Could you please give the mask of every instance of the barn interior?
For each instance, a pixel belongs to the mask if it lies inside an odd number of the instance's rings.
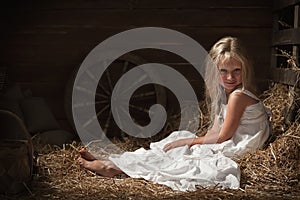
[[[227,0],[216,1],[192,0],[185,1],[175,0],[153,1],[139,0],[60,0],[44,1],[32,0],[24,1],[12,0],[1,5],[1,25],[0,40],[2,45],[0,56],[0,110],[5,111],[1,119],[1,137],[7,139],[24,139],[24,135],[17,138],[11,138],[23,131],[33,141],[35,156],[32,160],[34,167],[30,182],[20,194],[1,194],[0,198],[15,199],[48,199],[61,198],[76,199],[80,198],[89,199],[155,199],[159,198],[170,199],[224,199],[235,198],[240,199],[283,198],[292,199],[299,198],[300,185],[299,106],[299,47],[300,43],[299,12],[300,0],[255,0],[249,1]],[[216,188],[200,188],[194,192],[184,193],[176,192],[168,188],[142,180],[137,180],[127,177],[118,177],[114,179],[107,179],[80,169],[76,162],[78,151],[83,145],[80,140],[72,114],[72,92],[77,73],[83,62],[91,52],[109,38],[126,31],[144,27],[157,27],[170,29],[184,34],[197,42],[208,52],[216,41],[225,36],[239,37],[246,47],[253,63],[258,92],[264,103],[273,111],[273,135],[266,147],[242,158],[239,162],[242,173],[242,187],[238,190],[220,190]],[[185,58],[165,50],[150,48],[144,48],[128,52],[113,61],[98,80],[96,92],[101,103],[95,106],[100,126],[102,126],[107,137],[130,152],[140,146],[147,146],[151,140],[160,139],[173,130],[178,129],[178,117],[180,113],[180,106],[175,94],[166,87],[154,84],[141,87],[134,94],[136,98],[130,100],[132,119],[141,125],[149,124],[148,112],[152,104],[158,103],[166,107],[168,123],[163,128],[159,136],[146,140],[135,139],[130,137],[120,129],[112,118],[110,103],[102,99],[104,94],[110,97],[117,82],[124,73],[139,65],[147,63],[158,63],[166,65],[176,70],[185,77],[195,92],[199,102],[204,102],[205,86],[203,78]],[[204,110],[201,117],[201,128],[207,128],[207,117]],[[10,115],[16,122],[11,123],[5,115]],[[3,157],[1,163],[7,162]],[[85,89],[88,96],[89,91]]]

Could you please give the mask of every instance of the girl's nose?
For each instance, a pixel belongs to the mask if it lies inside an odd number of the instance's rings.
[[[229,72],[227,75],[227,79],[232,80],[234,77],[232,73],[233,72]]]

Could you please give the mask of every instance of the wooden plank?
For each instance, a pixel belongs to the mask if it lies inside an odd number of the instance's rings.
[[[298,70],[294,70],[286,68],[277,68],[272,70],[272,78],[275,82],[279,82],[285,84],[293,86],[300,87],[300,83],[299,79],[300,75],[300,71]]]
[[[61,27],[59,26],[104,27],[117,27],[121,28],[139,26],[180,27],[186,27],[190,26],[197,27],[209,26],[226,27],[271,27],[271,12],[269,8],[253,9],[249,8],[229,9],[221,9],[208,9],[186,10],[175,9],[175,10],[152,9],[142,10],[130,10],[126,11],[122,10],[99,10],[95,9],[69,10],[44,10],[37,12],[19,11],[17,17],[12,12],[11,16],[6,16],[9,20],[14,22],[14,26],[21,27],[36,26],[34,27],[52,26]]]
[[[15,66],[10,67],[8,71],[10,81],[15,82],[45,82],[43,83],[52,82],[65,83],[66,79],[70,76],[71,70],[66,67],[58,67],[60,68],[48,66],[47,68],[44,67],[42,68],[38,66],[34,66],[30,65],[29,67],[25,67]]]
[[[256,79],[258,80],[263,79],[270,78],[270,60],[268,59],[264,59],[266,60],[261,61],[263,60],[255,60],[253,61],[253,65],[255,76]]]
[[[71,66],[77,63],[81,63],[85,57],[92,48],[84,47],[79,47],[78,45],[60,46],[51,45],[47,46],[43,45],[36,45],[32,46],[30,45],[26,46],[22,45],[18,46],[9,46],[5,49],[1,49],[0,52],[1,54],[0,59],[2,63],[5,63],[17,65],[21,63],[28,66],[30,65],[39,66],[41,69],[45,66],[49,67],[49,66],[53,65],[54,67],[59,66],[66,66],[64,67]]]
[[[72,70],[71,70],[67,68],[52,68],[50,67],[41,69],[35,66],[32,66],[29,68],[14,67],[14,69],[10,69],[9,71],[10,77],[10,81],[14,82],[31,83],[29,82],[38,84],[41,83],[45,84],[58,83],[65,84],[68,79],[71,75]],[[165,65],[175,69],[183,75],[187,77],[187,79],[193,81],[202,79],[202,77],[198,73],[194,67],[188,63],[165,63]],[[112,70],[111,73],[112,77],[114,75]],[[115,64],[114,67],[116,67]]]
[[[40,58],[36,59],[35,56],[31,57],[16,57],[12,55],[4,58],[0,57],[1,62],[6,62],[11,65],[10,69],[11,73],[10,78],[17,81],[18,79],[23,80],[29,80],[31,77],[33,80],[50,81],[52,75],[59,81],[63,79],[62,75],[65,75],[73,69],[81,64],[84,58],[88,54],[82,54],[81,56],[73,55],[72,56],[72,52],[67,55],[62,52],[61,51],[61,55],[57,54],[57,55],[48,56],[44,53],[40,54],[35,54]],[[182,63],[186,64],[186,61],[181,58],[177,55],[169,53],[159,50],[140,50],[133,53],[149,62],[163,63],[168,64],[178,64]],[[268,45],[262,46],[255,46],[251,48],[248,48],[248,52],[253,59],[260,62],[267,62],[270,58],[270,49]],[[52,74],[57,72],[59,72],[58,75]],[[41,50],[46,48],[41,46]],[[46,73],[47,70],[50,73]]]
[[[274,33],[272,44],[273,46],[286,45],[299,45],[300,43],[300,28],[296,28],[292,29],[287,29],[278,31]]]
[[[265,1],[257,0],[246,1],[236,0],[209,0],[211,1],[187,0],[184,1],[180,0],[163,0],[165,1],[157,0],[139,0],[134,2],[133,8],[137,8],[138,9],[140,8],[147,9],[151,8],[164,9],[170,8],[187,9],[212,8],[236,8],[253,7],[257,8],[258,7],[266,7],[270,8],[272,5],[272,0],[263,0]]]
[[[2,7],[7,8],[32,9],[91,9],[154,9],[152,8],[159,9],[188,9],[211,8],[227,8],[260,7],[266,7],[271,8],[272,4],[272,0],[263,0],[265,1],[257,0],[246,1],[236,0],[212,0],[208,1],[200,0],[184,0],[186,1],[178,0],[163,0],[165,1],[157,0],[115,0],[111,1],[103,0],[92,1],[80,0],[55,0],[47,1],[33,0],[21,1],[15,0],[11,0],[2,4]]]
[[[296,4],[300,3],[300,0],[275,0],[273,6],[273,11],[277,11],[281,10],[290,6],[296,5]]]
[[[141,51],[133,52],[137,55],[143,58],[149,62],[163,63],[167,64],[169,63],[173,64],[180,63],[186,63],[186,61],[182,60],[179,56],[161,51],[157,50],[144,50],[146,51]],[[254,61],[265,62],[269,62],[270,56],[270,48],[267,44],[263,46],[255,46],[247,49],[250,56]]]
[[[44,84],[59,83],[62,85],[66,84],[66,81],[70,78],[71,74],[75,68],[75,66],[68,68],[54,68],[50,66],[46,68],[39,69],[38,66],[33,66],[25,68],[19,66],[15,66],[11,71],[10,69],[9,72],[10,81],[17,82],[30,83],[38,83],[36,84],[42,83]],[[161,63],[171,67],[178,71],[183,75],[187,77],[187,79],[192,81],[201,79],[202,78],[194,68],[193,66],[188,63],[178,63],[170,62],[171,63],[166,62],[156,62]],[[255,58],[253,61],[255,70],[258,77],[262,77],[266,74],[268,74],[269,59],[263,59]],[[157,61],[150,60],[150,62],[155,62]]]
[[[296,5],[294,8],[294,26],[295,30],[297,28],[299,28],[299,17],[300,19],[299,5]],[[293,48],[293,57],[296,58],[295,61],[297,66],[299,66],[299,47],[294,45]],[[300,33],[298,36],[300,37]]]
[[[114,0],[110,1],[104,0],[95,0],[97,1],[89,0],[51,0],[49,1],[31,0],[22,1],[18,0],[12,0],[4,2],[1,6],[5,10],[9,9],[28,10],[47,10],[64,9],[62,10],[71,9],[124,9],[128,9],[130,4],[130,0]]]
[[[21,85],[22,90],[30,89],[33,95],[33,96],[37,96],[47,98],[45,99],[56,97],[54,98],[63,99],[64,97],[65,87],[65,83],[52,83],[34,82],[16,82]]]
[[[28,27],[25,29],[10,33],[10,36],[1,41],[3,45],[8,46],[20,45],[29,46],[39,45],[50,46],[54,46],[58,49],[64,46],[74,45],[78,45],[78,47],[87,46],[93,47],[108,38],[131,28],[129,27],[123,28],[105,27],[95,27],[91,28],[79,27],[57,27],[45,26],[43,27]],[[255,28],[242,27],[175,27],[166,27],[187,35],[194,39],[200,43],[204,43],[212,45],[216,40],[224,36],[229,35],[240,37],[244,42],[250,45],[260,45],[260,43],[266,43],[270,46],[271,41],[270,37],[271,33],[271,27],[263,28],[265,27],[253,27]],[[258,43],[253,43],[253,36],[260,42]]]
[[[270,68],[271,70],[275,70],[277,66],[277,58],[276,53],[277,55],[277,50],[274,48],[272,48],[271,51],[271,59],[270,64],[271,64]]]
[[[3,59],[8,61],[10,60],[34,63],[41,63],[46,62],[51,63],[55,66],[60,66],[65,61],[69,62],[82,61],[84,58],[94,47],[107,38],[116,34],[116,29],[102,29],[83,29],[70,31],[68,34],[61,34],[53,33],[43,34],[38,32],[27,34],[12,34],[10,38],[3,42],[5,47],[0,50],[1,54],[0,55]],[[227,28],[229,27],[215,28],[208,27],[196,28],[179,28],[175,29],[189,36],[199,42],[202,46],[208,50],[213,44],[216,41],[220,38],[227,35],[235,36],[241,38],[248,48],[258,49],[269,47],[271,43],[270,38],[271,32],[271,28]],[[257,42],[253,43],[253,38],[255,37]],[[105,35],[101,35],[103,31]],[[107,35],[108,33],[112,35]]]

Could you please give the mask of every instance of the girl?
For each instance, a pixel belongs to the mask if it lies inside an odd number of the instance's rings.
[[[252,67],[248,59],[245,51],[237,38],[231,37],[225,37],[218,41],[212,48],[209,53],[210,58],[207,61],[207,65],[205,81],[209,94],[209,101],[211,105],[210,113],[212,121],[212,125],[205,136],[197,137],[193,134],[187,131],[176,131],[170,134],[167,138],[155,143],[151,143],[149,151],[141,148],[133,152],[126,152],[120,155],[111,155],[108,160],[98,160],[92,155],[84,149],[80,150],[79,164],[83,167],[104,176],[111,177],[121,173],[125,173],[131,177],[136,178],[143,178],[158,183],[166,185],[176,190],[186,191],[189,190],[195,190],[198,184],[205,187],[218,185],[223,188],[231,188],[235,189],[239,188],[240,178],[240,172],[237,164],[233,159],[261,147],[269,136],[269,126],[268,119],[265,108],[260,100],[254,95],[255,89],[252,80],[253,76],[252,71]]]

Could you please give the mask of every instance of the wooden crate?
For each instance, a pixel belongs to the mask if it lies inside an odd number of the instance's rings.
[[[293,86],[300,87],[299,76],[300,78],[299,57],[300,35],[299,18],[300,20],[299,8],[300,0],[274,0],[273,15],[273,28],[271,58],[271,77],[273,81],[282,83],[287,84]],[[288,64],[289,59],[292,59],[287,57],[288,54],[294,58],[294,61],[297,67]],[[283,54],[287,53],[286,55]]]

